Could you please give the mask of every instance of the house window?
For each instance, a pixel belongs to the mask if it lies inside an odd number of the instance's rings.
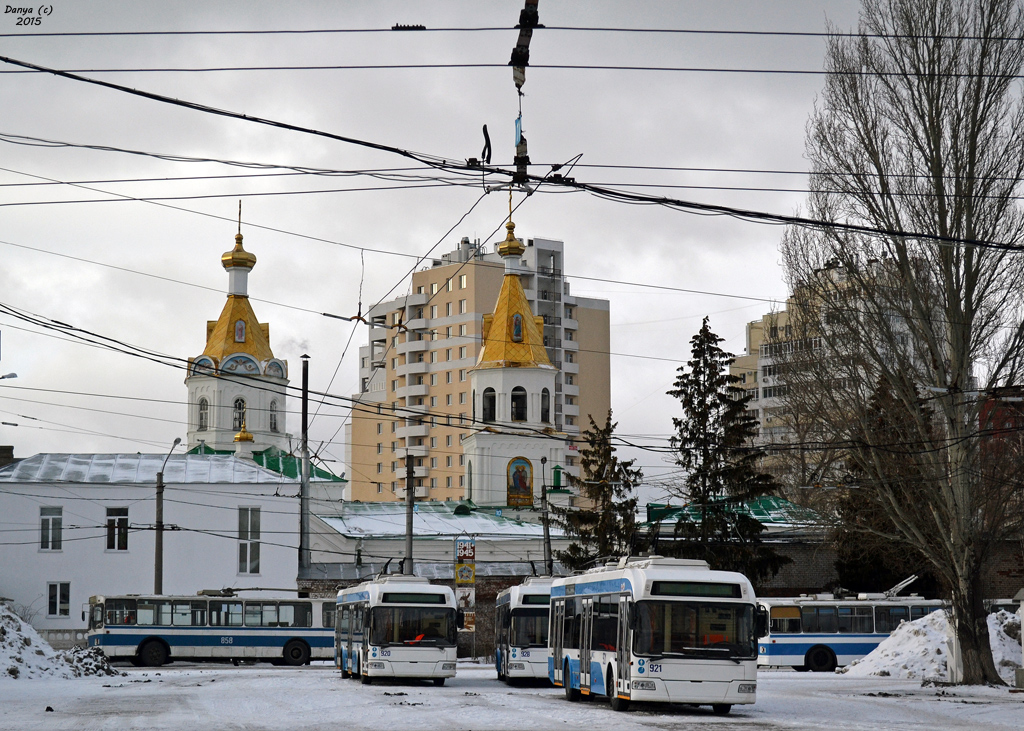
[[[463,359],[467,357],[467,347],[463,346],[459,348],[459,359]]]
[[[70,616],[70,582],[53,582],[48,584],[48,606],[47,615],[50,617],[66,617]]]
[[[464,456],[464,454],[460,454],[458,458],[458,462],[459,466],[463,466],[465,461]]]
[[[446,477],[446,487],[451,489],[452,485],[452,478],[453,477],[450,476]]]
[[[245,400],[241,398],[235,398],[233,405],[233,429],[237,431],[241,430],[245,424],[246,410]]]
[[[106,513],[106,521],[107,539],[106,546],[107,550],[127,551],[128,547],[128,507],[122,508],[107,508]]]
[[[62,507],[40,507],[40,550],[58,551],[62,550]]]
[[[452,358],[452,349],[448,348],[450,349],[446,349],[446,353],[445,360],[449,362]]]
[[[451,467],[452,465],[452,458],[450,455],[448,457],[447,455],[445,459],[446,463],[446,467]],[[450,483],[448,486],[451,487]]]
[[[206,431],[209,427],[209,401],[205,398],[201,398],[198,403],[197,431]]]
[[[431,319],[433,319],[437,318],[437,314],[438,310],[436,305],[431,305],[430,308],[430,315]],[[432,285],[432,287],[436,287],[436,285]]]
[[[445,306],[446,308],[446,316],[450,317],[452,314],[452,304],[451,302],[447,302]]]
[[[465,404],[466,402],[466,392],[460,392],[459,395],[459,404]]]
[[[376,463],[376,470],[378,474],[382,474],[383,472],[383,463]]]
[[[437,447],[437,438],[435,437],[430,437],[430,448],[433,448],[432,449]]]
[[[376,483],[376,490],[378,494],[382,493],[383,491],[383,483]]]
[[[467,325],[463,324],[459,326],[459,335],[462,336],[466,336],[467,334]]]
[[[527,421],[527,396],[526,391],[522,386],[518,386],[512,389],[511,398],[511,421]]]
[[[260,507],[239,507],[239,521],[238,538],[239,542],[238,557],[238,573],[243,574],[258,574],[260,570]]]
[[[436,294],[438,290],[438,284],[436,283],[431,283],[430,286],[430,293],[432,294]]]
[[[433,386],[437,385],[437,374],[430,374],[430,385]]]
[[[446,394],[446,405],[450,406],[451,405],[452,405],[453,398],[452,400],[452,394]]]
[[[431,457],[430,460],[430,468],[432,469],[436,469],[437,467],[437,458],[435,457]]]
[[[275,433],[279,433],[278,416],[278,407],[276,399],[270,402],[269,413],[269,427],[271,432]]]
[[[462,298],[459,302],[459,313],[464,315],[467,311],[467,300]]]
[[[377,434],[380,435],[383,433],[383,424],[379,421],[376,425]]]
[[[383,445],[382,443],[378,443],[377,442],[376,447],[377,454],[382,454],[383,450]]]
[[[451,447],[452,445],[452,436],[453,435],[450,434],[446,435],[446,446]]]
[[[453,372],[451,371],[447,371],[445,375],[446,377],[446,384],[451,384],[453,381]],[[450,350],[449,353],[450,355]]]
[[[548,388],[543,388],[541,394],[541,422],[550,422],[550,394]]]
[[[431,489],[435,489],[437,486],[437,478],[430,478],[430,485],[429,485]]]
[[[483,391],[482,402],[482,421],[486,423],[490,423],[495,421],[495,416],[496,394],[493,388],[488,387]]]
[[[449,279],[446,280],[446,288],[448,292],[451,292],[453,288],[453,280],[449,278]]]
[[[459,381],[462,382],[466,381],[466,371],[463,369],[459,369]],[[460,348],[460,357],[463,357],[463,350],[464,349]]]
[[[467,275],[463,274],[459,276],[459,289],[465,289],[467,286]]]

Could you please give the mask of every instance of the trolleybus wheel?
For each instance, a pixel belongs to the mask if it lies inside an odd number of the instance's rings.
[[[615,680],[611,667],[609,667],[607,675],[606,688],[606,692],[609,698],[610,705],[613,710],[617,712],[623,712],[628,710],[630,704],[630,700],[618,697]]]
[[[305,643],[299,640],[291,640],[284,646],[283,653],[284,662],[289,665],[294,666],[301,666],[306,664],[310,658],[310,649]]]
[[[581,698],[580,690],[572,688],[571,683],[570,665],[567,660],[564,665],[563,676],[563,686],[566,699],[571,702],[578,702]]]
[[[712,707],[713,713],[717,715],[726,715],[730,713],[732,706],[731,704],[713,704]]]
[[[150,667],[158,667],[165,664],[169,653],[163,643],[157,640],[150,640],[141,647],[138,652],[139,659],[143,665]]]
[[[440,687],[445,685],[446,678],[441,677],[443,678],[434,678],[433,681],[434,686]]]
[[[805,667],[814,672],[830,672],[834,670],[837,664],[836,656],[829,647],[821,646],[815,646],[808,651],[805,657]]]

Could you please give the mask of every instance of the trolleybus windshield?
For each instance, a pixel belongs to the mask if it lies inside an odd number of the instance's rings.
[[[753,627],[754,609],[752,605],[705,602],[659,601],[641,601],[636,604],[634,652],[638,655],[657,656],[673,655],[710,658],[751,659],[756,657],[756,640]]]
[[[547,607],[541,608],[516,608],[511,611],[511,638],[509,645],[517,647],[546,647],[548,642],[549,612]]]
[[[392,607],[375,607],[371,609],[370,644],[377,645],[393,645],[416,646],[424,645],[451,646],[456,645],[456,614],[454,609],[439,607]]]

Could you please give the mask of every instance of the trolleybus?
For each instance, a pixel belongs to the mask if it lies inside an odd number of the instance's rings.
[[[174,659],[203,660],[261,660],[302,666],[312,659],[331,659],[335,603],[321,599],[272,598],[244,599],[229,592],[216,591],[193,596],[154,596],[128,595],[90,597],[88,612],[88,643],[90,647],[100,647],[107,657],[127,659],[136,664],[160,666]]]
[[[550,651],[548,647],[549,615],[549,605],[552,577],[529,577],[523,583],[505,589],[498,594],[496,600],[495,631],[495,661],[498,678],[511,684],[520,679],[547,679],[549,675],[549,665]]]
[[[653,556],[644,558],[628,558],[576,575],[552,580],[549,643],[552,655],[548,676],[554,685],[563,687],[567,699],[574,702],[585,696],[606,696],[615,710],[626,710],[631,701],[709,704],[717,714],[727,714],[734,704],[750,704],[756,700],[757,638],[768,617],[756,607],[752,584],[742,574],[711,570],[706,562]]]
[[[456,610],[454,593],[450,587],[430,584],[426,578],[403,575],[384,575],[338,592],[335,640],[335,661],[343,676],[357,678],[367,685],[375,678],[431,678],[438,687],[456,674],[457,632],[462,614]]]
[[[946,606],[941,600],[927,600],[917,596],[898,597],[881,594],[863,594],[839,600],[831,594],[816,594],[792,598],[762,598],[758,604],[768,611],[770,619],[767,633],[758,641],[758,664],[762,666],[789,666],[802,671],[829,672],[863,657],[872,651],[904,621],[914,621]]]

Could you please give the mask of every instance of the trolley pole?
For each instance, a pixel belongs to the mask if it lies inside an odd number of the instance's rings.
[[[164,483],[163,477],[166,464],[175,447],[181,442],[180,437],[176,437],[160,469],[156,475],[156,499],[154,569],[154,594],[163,595],[163,538],[164,528],[163,515]]]
[[[546,466],[547,458],[543,455],[540,460],[542,467],[542,480],[541,489],[542,511],[543,538],[544,558],[545,571],[547,576],[553,576],[553,566],[551,544],[549,525],[549,518],[546,485]]]
[[[308,444],[308,368],[309,356],[305,354],[301,356],[302,362],[302,390],[301,405],[302,431],[301,435],[302,445],[301,481],[300,494],[300,531],[299,564],[300,569],[308,568],[311,564],[310,545],[310,532],[309,499],[310,494],[309,481],[310,466]]]

